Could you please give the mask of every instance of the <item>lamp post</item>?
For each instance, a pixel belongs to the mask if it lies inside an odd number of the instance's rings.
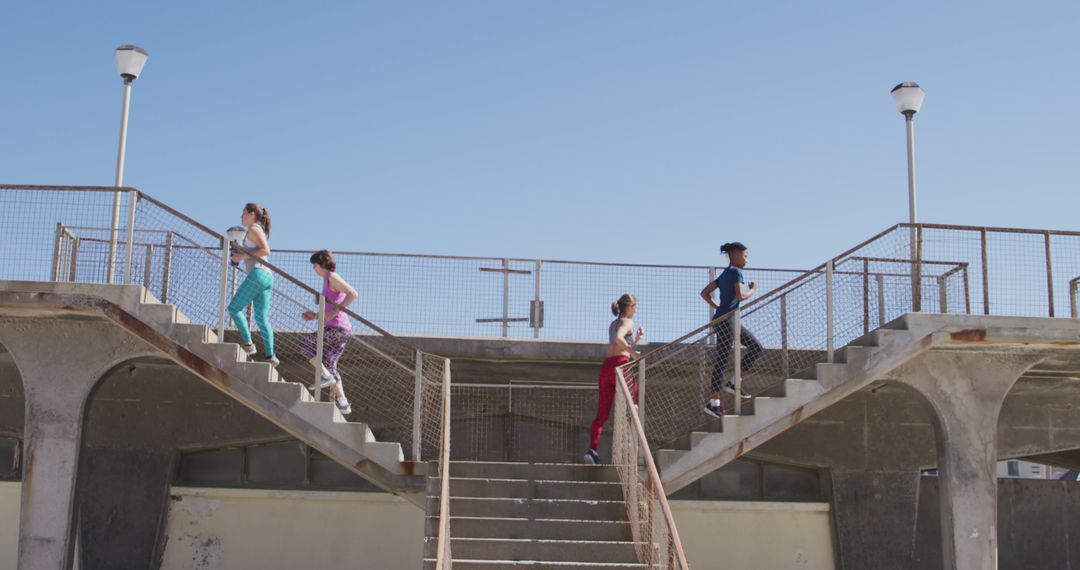
[[[127,128],[132,83],[140,74],[148,58],[147,52],[138,46],[130,45],[122,45],[115,50],[115,59],[118,72],[124,82],[118,154],[115,177],[115,186],[119,189],[123,184],[123,173],[125,157]],[[120,208],[121,193],[118,189],[114,195],[111,229],[111,233],[107,269],[107,283],[113,283],[114,279]]]
[[[908,191],[909,197],[910,249],[912,264],[912,282],[913,310],[917,312],[921,310],[921,274],[917,250],[917,241],[915,224],[917,223],[915,174],[914,141],[914,128],[913,117],[920,109],[925,97],[925,92],[916,82],[905,82],[896,86],[890,91],[899,112],[905,116],[907,143]]]

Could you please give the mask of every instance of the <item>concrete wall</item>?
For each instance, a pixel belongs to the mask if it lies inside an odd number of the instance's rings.
[[[19,513],[20,507],[21,483],[15,482],[0,482],[0,570],[16,570],[17,562]]]
[[[829,505],[822,503],[793,503],[714,501],[671,501],[672,509],[689,564],[693,568],[737,568],[741,570],[831,570],[835,568],[830,520]]]
[[[167,539],[161,570],[213,570],[235,568],[259,568],[264,570],[306,568],[366,568],[377,569],[420,568],[422,563],[424,513],[403,499],[383,493],[304,492],[173,487],[170,494],[170,508],[166,531]]]

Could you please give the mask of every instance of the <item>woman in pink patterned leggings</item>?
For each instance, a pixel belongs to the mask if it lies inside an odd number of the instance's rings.
[[[332,255],[328,250],[320,250],[312,255],[310,259],[313,269],[323,280],[322,294],[326,297],[324,326],[323,363],[317,363],[315,358],[317,341],[316,332],[306,335],[300,339],[300,353],[319,369],[322,380],[317,389],[332,387],[335,393],[335,402],[340,411],[346,415],[351,414],[351,406],[344,392],[340,375],[337,369],[337,364],[351,335],[351,325],[348,315],[342,310],[357,298],[357,291],[335,272],[336,264]],[[305,320],[318,320],[318,314],[312,311],[305,311],[301,317]]]

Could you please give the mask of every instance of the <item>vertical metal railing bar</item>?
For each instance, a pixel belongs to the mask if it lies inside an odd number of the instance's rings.
[[[227,280],[230,258],[230,250],[228,241],[226,237],[221,236],[220,252],[221,256],[218,321],[217,334],[219,340],[224,340],[225,326],[226,326],[227,290],[228,283]]]
[[[963,263],[962,278],[964,301],[964,314],[971,314],[971,308],[970,287],[969,278],[968,263]]]
[[[412,442],[412,461],[420,461],[421,457],[422,407],[423,375],[423,354],[418,350],[415,355],[415,368],[413,421]]]
[[[870,329],[869,306],[869,260],[864,257],[862,261],[863,269],[863,330],[864,334],[869,333]]]
[[[1078,318],[1078,283],[1080,283],[1080,278],[1075,278],[1069,282],[1070,288],[1070,298],[1071,318]]]
[[[988,269],[988,255],[987,232],[987,228],[984,227],[979,229],[980,235],[982,284],[983,302],[983,314],[990,315],[990,299]]]
[[[782,371],[783,378],[790,377],[790,360],[788,330],[788,316],[787,295],[785,294],[780,297],[780,324]]]
[[[154,248],[153,244],[149,243],[145,245],[143,281],[142,282],[143,286],[149,289],[151,284]]]
[[[321,398],[322,389],[320,387],[322,383],[322,376],[321,371],[323,367],[324,339],[325,314],[326,310],[326,297],[321,292],[317,295],[318,301],[318,312],[316,334],[316,351],[314,370],[314,379],[313,383],[314,389],[314,401],[319,402]]]
[[[173,242],[174,238],[172,230],[166,233],[166,240],[164,262],[162,277],[162,296],[161,301],[166,304],[169,294],[169,288],[173,250]]]
[[[132,264],[133,247],[136,218],[136,211],[139,191],[132,189],[128,191],[129,198],[127,227],[126,230],[126,242],[124,276],[124,284],[130,284]]]
[[[916,244],[913,272],[915,289],[912,308],[913,312],[922,312],[922,273],[923,225],[916,225],[916,237],[915,246]]]
[[[946,276],[936,276],[939,295],[939,313],[948,313],[948,299],[946,283]]]
[[[1051,245],[1051,233],[1047,230],[1044,235],[1046,271],[1047,285],[1048,313],[1049,317],[1055,317],[1054,298],[1054,292],[1052,272]]]
[[[63,223],[57,222],[54,237],[53,260],[50,281],[57,282],[59,277],[61,250],[64,228]]]
[[[826,264],[826,314],[827,362],[832,363],[834,360],[834,260],[829,260]]]
[[[646,392],[646,368],[643,360],[639,359],[638,358],[637,365],[638,406],[637,411],[643,425],[644,425],[646,416],[645,414]]]
[[[74,282],[77,280],[77,275],[78,253],[81,242],[80,238],[72,235],[72,250],[70,258],[70,270],[69,281]]]
[[[741,308],[736,307],[733,313],[733,348],[732,346],[734,367],[733,378],[735,388],[734,403],[734,415],[741,415],[742,401],[741,395],[742,381],[742,337]],[[726,347],[718,347],[722,350],[726,350]]]
[[[532,308],[533,337],[538,340],[540,336],[540,330],[543,324],[543,314],[541,294],[541,270],[543,263],[541,260],[535,260],[534,291],[534,302]]]
[[[502,262],[503,291],[502,300],[502,335],[504,338],[509,336],[509,284],[510,270],[509,259],[503,257]]]

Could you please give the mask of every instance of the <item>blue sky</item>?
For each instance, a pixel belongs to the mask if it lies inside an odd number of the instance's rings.
[[[751,245],[754,266],[799,267],[814,265],[907,216],[903,123],[887,92],[899,81],[917,80],[928,92],[917,122],[920,219],[930,222],[1076,230],[1080,158],[1079,4],[1073,3],[912,2],[906,3],[762,1],[758,2],[355,2],[15,3],[5,6],[0,62],[0,181],[7,183],[112,184],[121,90],[111,53],[119,43],[138,43],[151,54],[133,97],[126,181],[214,227],[232,226],[244,201],[263,201],[274,215],[273,244],[292,247],[662,263],[719,264],[719,244],[736,239]]]

